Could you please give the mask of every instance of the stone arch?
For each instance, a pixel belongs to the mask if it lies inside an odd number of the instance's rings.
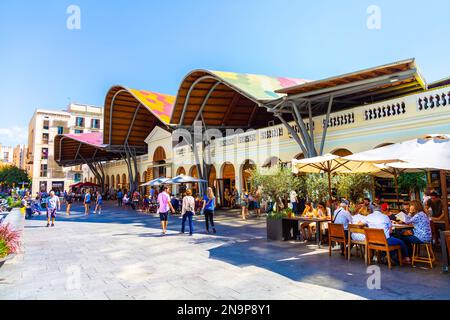
[[[251,184],[250,180],[252,171],[256,169],[256,165],[254,161],[250,159],[246,159],[241,166],[240,174],[242,179],[242,182],[243,190],[248,192],[251,191]]]
[[[165,150],[162,146],[158,146],[155,150],[153,154],[153,163],[155,166],[153,169],[153,177],[155,178],[162,177],[166,177],[166,168],[164,165],[166,164],[166,160],[167,158]]]
[[[186,171],[184,167],[179,167],[176,172],[176,174],[177,176],[182,174],[185,175],[186,175]]]
[[[343,157],[348,156],[354,154],[349,150],[344,148],[340,148],[338,149],[337,149],[331,152],[334,155],[338,155],[336,156]]]

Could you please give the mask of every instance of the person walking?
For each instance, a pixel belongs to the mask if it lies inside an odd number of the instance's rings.
[[[85,193],[84,200],[85,214],[86,216],[90,214],[90,210],[91,198],[90,190],[88,188]]]
[[[209,233],[209,224],[210,222],[213,232],[213,233],[217,233],[214,225],[214,217],[215,203],[216,199],[214,195],[213,191],[211,187],[208,187],[207,192],[203,199],[203,211],[205,216],[205,220],[206,232]]]
[[[74,199],[74,194],[72,190],[68,190],[70,191],[66,193],[65,198],[66,208],[66,212],[67,216],[70,216],[71,207],[73,203]]]
[[[94,214],[101,214],[102,206],[103,201],[101,193],[98,190],[97,192],[96,201],[96,205],[94,210]]]
[[[54,224],[56,217],[57,210],[60,210],[60,202],[59,197],[56,196],[54,191],[50,191],[50,197],[48,197],[46,201],[47,207],[47,227],[49,227],[50,225],[50,221],[51,219],[51,227],[54,227]]]
[[[162,229],[162,234],[165,235],[167,231],[168,219],[169,213],[169,209],[173,214],[175,211],[170,200],[170,196],[168,192],[169,188],[167,186],[163,186],[162,191],[158,195],[157,201],[159,205],[158,212],[160,216],[161,225]]]
[[[182,204],[182,224],[181,233],[185,233],[185,225],[187,219],[189,222],[189,226],[190,236],[194,235],[193,234],[193,219],[195,208],[195,200],[192,196],[192,191],[189,189],[185,191],[186,195],[183,199]]]
[[[123,193],[121,189],[119,189],[117,193],[117,195],[118,207],[122,207],[123,205]]]

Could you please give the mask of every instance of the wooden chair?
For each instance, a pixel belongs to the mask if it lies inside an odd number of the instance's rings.
[[[370,264],[372,257],[372,250],[377,251],[378,257],[377,261],[379,264],[380,256],[380,252],[385,252],[387,257],[389,269],[391,269],[392,264],[391,261],[390,252],[395,250],[398,252],[398,256],[400,265],[402,265],[402,259],[401,246],[399,245],[393,246],[389,246],[383,229],[379,229],[365,228],[366,242],[366,250],[367,264]]]
[[[347,257],[347,252],[346,248],[347,244],[347,239],[345,235],[344,225],[340,224],[329,223],[328,225],[329,237],[328,236],[329,244],[329,256],[331,256],[332,248],[332,243],[335,242],[340,243],[344,245],[344,256]]]
[[[424,243],[422,244],[413,244],[412,267],[413,266],[415,266],[415,263],[419,262],[429,264],[431,270],[433,267],[433,265],[436,260],[434,252],[432,243]],[[425,247],[427,253],[426,257],[420,255],[420,248]]]
[[[366,264],[367,260],[366,256],[367,252],[366,247],[366,241],[361,241],[353,240],[351,236],[354,233],[361,234],[365,235],[365,229],[363,226],[359,225],[350,224],[349,226],[348,233],[348,260],[350,261],[351,257],[351,253],[352,245],[356,245],[357,249],[361,249],[361,256],[365,257]]]

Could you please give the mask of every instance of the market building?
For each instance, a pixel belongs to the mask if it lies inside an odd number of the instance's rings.
[[[428,85],[421,75],[413,58],[398,62],[317,81],[203,70],[194,70],[183,79],[176,96],[155,95],[151,92],[115,87],[108,92],[105,103],[105,128],[103,140],[89,150],[91,155],[104,151],[104,158],[95,160],[101,164],[102,175],[85,170],[84,181],[99,181],[100,175],[108,189],[132,189],[142,183],[160,176],[171,177],[182,173],[208,180],[223,205],[226,189],[249,190],[250,169],[257,167],[262,168],[280,164],[288,165],[292,159],[330,153],[343,156],[426,135],[450,132],[450,80],[446,79]],[[56,160],[61,165],[81,164],[84,160],[76,156],[75,144],[66,139],[58,147],[61,151]],[[215,136],[204,144],[200,137],[206,133]],[[391,186],[387,183],[384,190],[388,203]],[[438,180],[438,176],[431,174],[431,181]]]

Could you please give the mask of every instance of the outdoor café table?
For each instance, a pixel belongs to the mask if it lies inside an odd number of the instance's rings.
[[[331,220],[327,218],[317,218],[299,217],[293,217],[289,218],[284,218],[284,220],[288,220],[300,222],[315,222],[316,224],[316,243],[319,248],[320,248],[320,243],[321,227],[320,229],[321,223],[324,223],[332,221]]]

